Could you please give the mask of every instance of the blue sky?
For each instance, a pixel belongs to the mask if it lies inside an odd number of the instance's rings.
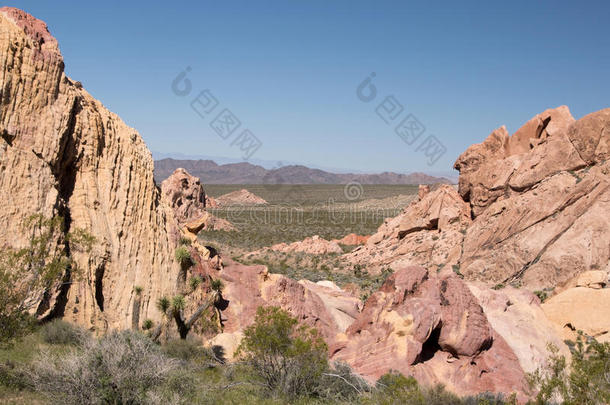
[[[67,2],[9,1],[4,4],[21,8],[48,23],[51,33],[58,39],[69,77],[81,81],[88,91],[140,132],[152,151],[239,158],[244,154],[231,142],[246,127],[263,143],[252,158],[286,162],[291,161],[363,171],[449,171],[456,157],[470,144],[482,141],[493,129],[505,124],[511,133],[539,111],[566,103],[576,118],[608,106],[610,90],[610,2],[581,3],[556,1],[490,2],[412,2],[400,1],[310,0],[306,1],[130,2]],[[376,115],[375,107],[390,94],[405,107],[402,116],[411,113],[427,128],[423,136],[412,145],[407,145],[394,132],[394,128]],[[229,108],[243,124],[225,141],[208,126],[221,108]],[[220,103],[213,115],[202,119],[188,104],[203,89],[209,89]],[[417,146],[432,133],[447,150],[433,165]],[[366,104],[356,97],[356,88],[369,73],[375,72],[376,99]],[[172,80],[189,65],[192,93],[181,98],[171,91]]]

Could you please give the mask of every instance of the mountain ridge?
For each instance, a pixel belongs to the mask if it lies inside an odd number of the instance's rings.
[[[219,165],[212,160],[197,160],[165,158],[155,161],[155,180],[159,183],[167,178],[178,168],[183,168],[193,175],[200,178],[204,184],[343,184],[351,182],[357,182],[363,184],[429,184],[440,183],[451,184],[452,181],[444,177],[438,177],[419,172],[404,174],[392,172],[385,172],[373,174],[351,173],[334,173],[301,165],[288,165],[273,169],[265,169],[264,167],[246,162],[223,164]]]

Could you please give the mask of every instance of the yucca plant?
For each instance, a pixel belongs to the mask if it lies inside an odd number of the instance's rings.
[[[135,294],[139,296],[142,292],[143,291],[143,287],[139,286],[134,286],[134,290]]]
[[[222,292],[222,291],[224,287],[224,283],[219,279],[212,279],[210,283],[210,288],[214,291],[218,292],[218,293]]]
[[[179,295],[174,296],[171,303],[171,308],[173,313],[179,313],[183,310],[184,310],[186,304],[184,296],[179,294]]]
[[[185,246],[181,246],[176,249],[175,254],[175,258],[182,268],[185,269],[190,267],[193,265],[193,261],[191,257],[190,253],[187,247]]]
[[[198,276],[191,277],[189,280],[189,285],[192,291],[195,291],[203,281],[201,277],[201,276],[196,275]]]
[[[167,297],[163,296],[164,297],[159,298],[157,302],[157,307],[161,313],[166,314],[170,306],[170,301]]]

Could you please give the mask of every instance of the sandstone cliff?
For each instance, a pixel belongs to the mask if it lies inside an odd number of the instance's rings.
[[[6,7],[0,9],[0,63],[3,68],[0,84],[0,244],[21,245],[25,239],[20,233],[20,222],[33,213],[41,213],[46,216],[63,215],[69,228],[83,228],[97,239],[93,252],[86,255],[73,254],[82,272],[79,278],[72,277],[39,305],[37,312],[42,317],[50,314],[63,316],[68,320],[99,330],[130,327],[135,285],[143,287],[140,318],[160,319],[154,304],[159,296],[171,292],[175,286],[178,267],[173,261],[174,242],[177,232],[171,213],[161,201],[160,193],[153,179],[153,160],[141,137],[83,89],[81,85],[64,74],[64,62],[56,41],[49,32],[45,23],[20,10]]]

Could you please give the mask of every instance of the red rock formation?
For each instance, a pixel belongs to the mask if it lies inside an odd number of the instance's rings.
[[[390,276],[381,289],[368,299],[361,314],[332,348],[332,359],[349,362],[355,370],[371,380],[376,379],[391,369],[414,376],[423,384],[444,383],[450,389],[461,394],[472,394],[487,390],[506,393],[517,392],[523,399],[527,388],[524,373],[516,356],[501,336],[491,327],[478,301],[471,293],[465,283],[454,275],[438,276],[417,265],[403,269]]]
[[[336,239],[332,241],[340,244],[349,246],[353,246],[362,245],[366,243],[370,236],[366,235],[367,236],[358,235],[354,233],[352,233],[347,235],[340,239]]]

